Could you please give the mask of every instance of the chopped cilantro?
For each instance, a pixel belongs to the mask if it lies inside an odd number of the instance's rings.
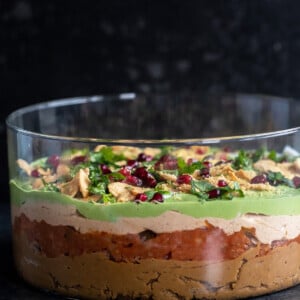
[[[267,148],[263,147],[259,149],[254,152],[251,156],[252,160],[254,163],[258,161],[259,160],[264,158],[266,154],[266,149]]]
[[[220,198],[222,199],[226,199],[231,200],[234,196],[237,197],[243,197],[244,195],[243,191],[240,188],[239,184],[236,182],[234,182],[232,189],[229,185],[225,187],[222,187],[218,188],[221,192]]]
[[[274,186],[280,185],[284,185],[295,188],[293,181],[283,176],[281,172],[275,172],[269,171],[267,174],[267,178],[270,184]]]
[[[125,159],[123,155],[114,153],[111,147],[104,147],[99,151],[90,153],[90,162],[99,164],[101,163],[106,164],[110,164],[115,165],[116,162],[120,161]]]
[[[252,165],[252,160],[250,157],[249,153],[248,153],[244,150],[240,150],[238,153],[237,157],[235,158],[234,159],[232,163],[232,167],[237,170],[240,169],[250,169]]]
[[[188,164],[186,163],[183,158],[179,157],[177,160],[178,167],[179,173],[180,174],[191,174],[196,170],[202,169],[204,166],[201,162],[197,161],[198,162],[194,162],[190,164]]]
[[[116,201],[116,199],[110,194],[102,194],[102,196],[100,200],[101,203],[107,203],[105,204],[110,203],[115,203]]]
[[[244,195],[243,191],[240,188],[239,184],[236,181],[233,186],[233,187],[228,186],[224,187],[217,187],[208,182],[204,180],[200,181],[192,180],[191,183],[191,193],[197,196],[202,200],[208,200],[209,198],[209,192],[215,190],[219,190],[220,192],[220,196],[216,197],[219,199],[223,199],[230,200],[234,197],[243,197]]]
[[[46,191],[59,192],[59,190],[57,186],[53,183],[49,183],[45,182],[46,181],[42,179],[42,180],[44,187],[41,189],[44,191]]]
[[[191,182],[191,193],[197,196],[201,199],[203,200],[207,200],[209,197],[207,193],[208,192],[216,188],[215,187],[207,181],[203,180],[199,181],[193,180]]]

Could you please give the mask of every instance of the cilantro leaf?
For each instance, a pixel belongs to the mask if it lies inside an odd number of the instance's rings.
[[[244,195],[243,191],[241,190],[239,185],[238,182],[234,182],[233,187],[228,186],[217,188],[221,191],[221,195],[220,198],[223,199],[231,200],[234,196],[239,197],[243,197]]]
[[[235,158],[234,159],[232,163],[232,167],[237,170],[242,169],[250,169],[252,165],[252,160],[249,155],[245,150],[240,150],[238,153],[237,157]]]
[[[207,193],[208,192],[216,188],[215,187],[215,186],[211,184],[207,181],[203,180],[199,181],[193,180],[191,182],[191,193],[197,196],[201,199],[206,200],[210,197],[209,196]]]
[[[179,173],[180,174],[191,174],[196,170],[202,169],[204,166],[201,162],[197,161],[198,162],[194,162],[190,164],[188,164],[186,163],[183,158],[179,157],[177,160],[178,167]]]
[[[252,160],[254,163],[258,161],[259,160],[264,158],[266,154],[266,150],[267,151],[265,147],[263,147],[261,148],[256,150],[251,156]]]
[[[100,163],[107,164],[113,164],[113,165],[118,161],[123,160],[125,159],[123,155],[114,153],[111,147],[104,147],[100,149],[100,151],[90,153],[90,162],[94,164],[102,164]]]
[[[291,187],[295,187],[293,181],[283,176],[284,175],[280,172],[275,172],[269,171],[267,174],[267,179],[271,185],[275,186],[280,185],[285,185]]]

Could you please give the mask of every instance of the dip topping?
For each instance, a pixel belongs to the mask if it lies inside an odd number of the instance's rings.
[[[198,197],[200,201],[224,199],[230,200],[234,197],[242,197],[249,191],[272,191],[279,185],[284,185],[291,188],[298,188],[300,184],[300,158],[261,149],[254,151],[247,150],[232,151],[203,146],[191,146],[183,148],[146,148],[98,145],[93,151],[86,150],[67,150],[61,156],[53,155],[29,163],[22,159],[18,159],[17,163],[22,171],[24,180],[32,189],[54,191],[85,201],[93,201],[105,204],[131,201],[137,203],[144,202],[161,203],[170,196],[181,193],[192,194]]]

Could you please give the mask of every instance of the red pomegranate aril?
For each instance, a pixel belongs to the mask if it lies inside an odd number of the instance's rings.
[[[156,170],[163,170],[161,169],[170,170],[174,170],[178,168],[178,163],[176,158],[171,155],[167,154],[165,155],[164,155],[156,162],[154,166]]]
[[[135,160],[127,160],[127,165],[128,167],[133,168],[137,166],[138,166],[138,162]]]
[[[218,189],[214,189],[210,191],[209,190],[208,195],[210,199],[213,198],[217,198],[221,195],[221,191]]]
[[[252,184],[266,183],[267,181],[267,176],[264,174],[260,174],[262,175],[258,175],[252,178],[250,182]]]
[[[142,162],[146,161],[150,161],[154,158],[153,157],[144,153],[140,153],[137,158],[137,161]]]
[[[157,182],[155,178],[150,174],[149,174],[147,178],[143,180],[143,184],[147,187],[154,188],[157,184]]]
[[[203,161],[202,164],[207,168],[211,168],[212,167],[212,163],[208,161]]]
[[[163,202],[163,195],[162,194],[157,192],[157,193],[154,194],[151,200],[151,201],[156,202],[161,202],[159,203]]]
[[[229,146],[225,146],[224,148],[223,146],[223,151],[228,153],[231,152],[231,148]]]
[[[73,165],[77,165],[77,164],[85,162],[87,157],[83,155],[79,155],[81,156],[76,156],[71,159],[71,164]]]
[[[142,180],[135,176],[129,175],[122,181],[130,185],[137,186],[142,186],[143,183]]]
[[[108,174],[112,173],[109,167],[105,164],[100,164],[99,166],[102,172],[102,174]]]
[[[48,157],[47,162],[47,163],[55,169],[56,169],[60,162],[60,157],[57,155],[52,155]]]
[[[299,176],[295,176],[292,180],[293,184],[294,184],[295,188],[299,188],[300,186],[300,177]]]
[[[144,193],[140,193],[135,196],[135,200],[137,200],[143,202],[147,201],[148,200],[148,196]]]
[[[183,174],[179,176],[178,177],[176,182],[179,184],[190,184],[192,179],[193,178],[189,175],[187,174]]]
[[[36,178],[40,177],[40,174],[38,170],[36,169],[35,169],[31,171],[31,176]]]
[[[206,149],[198,148],[196,151],[197,154],[201,155],[206,153],[208,151]]]
[[[223,181],[222,179],[218,181],[218,187],[224,187],[228,186],[228,184],[224,179]]]
[[[149,173],[148,172],[145,167],[138,167],[140,168],[136,168],[133,173],[134,176],[136,176],[141,179],[146,179]]]
[[[125,166],[123,166],[119,171],[119,173],[125,176],[125,177],[131,174],[130,168]]]
[[[210,176],[210,173],[209,168],[205,168],[207,167],[203,168],[200,170],[200,176],[201,176],[206,178]]]
[[[134,170],[133,175],[139,178],[143,181],[143,185],[148,187],[152,187],[152,188],[156,186],[157,182],[153,175],[148,172],[145,167],[140,167]]]

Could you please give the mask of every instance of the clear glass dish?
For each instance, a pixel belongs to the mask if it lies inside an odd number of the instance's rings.
[[[270,293],[298,284],[300,280],[300,137],[299,123],[300,106],[297,101],[270,96],[241,94],[231,95],[188,94],[172,95],[149,95],[121,94],[114,96],[99,96],[64,99],[21,108],[7,117],[7,128],[14,253],[16,269],[26,281],[37,287],[67,296],[91,299],[225,299],[242,298]]]

